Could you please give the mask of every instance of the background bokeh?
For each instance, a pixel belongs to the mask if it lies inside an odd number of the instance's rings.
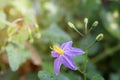
[[[120,0],[0,0],[0,80],[52,80],[50,75],[55,76],[53,68],[53,64],[54,60],[51,56],[51,51],[50,47],[54,44],[61,44],[64,42],[72,40],[74,47],[78,47],[85,50],[84,42],[84,38],[78,34],[75,30],[69,27],[67,23],[72,22],[81,33],[84,33],[84,18],[88,17],[88,30],[96,20],[99,22],[98,26],[94,29],[91,32],[88,36],[88,45],[95,41],[96,36],[100,33],[104,33],[104,39],[101,41],[96,43],[93,47],[89,49],[89,61],[87,65],[87,80],[97,80],[97,78],[91,79],[95,75],[99,75],[97,76],[101,78],[98,80],[120,80],[120,24]],[[62,65],[60,76],[55,80],[83,80],[82,75],[77,71],[72,71]],[[84,55],[80,55],[82,56],[73,57],[77,65],[83,70]],[[42,70],[44,72],[38,72]]]

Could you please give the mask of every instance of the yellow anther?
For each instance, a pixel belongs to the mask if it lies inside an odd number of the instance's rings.
[[[65,54],[64,53],[64,49],[63,51],[59,46],[55,45],[53,47],[54,51],[61,55]]]

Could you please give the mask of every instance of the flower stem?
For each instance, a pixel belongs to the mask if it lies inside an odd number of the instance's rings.
[[[90,46],[85,49],[89,49],[88,50],[95,45],[97,41],[95,40]]]
[[[75,28],[74,30],[79,33],[83,38],[85,36],[79,31]]]
[[[79,67],[78,67],[77,71],[78,70],[82,75],[83,73]]]
[[[86,48],[85,52],[85,56],[84,65],[84,80],[86,80],[86,68],[88,60],[88,48]],[[87,34],[86,37],[85,43],[86,47],[87,47],[88,39]]]
[[[86,80],[86,72],[87,68],[88,56],[88,47],[85,51],[86,54],[85,55],[84,68],[84,80]],[[87,38],[86,39],[86,43],[88,43]]]
[[[88,79],[86,77],[87,64],[88,60],[88,48],[86,48],[85,53],[84,68],[84,80]],[[88,32],[87,28],[88,20],[87,18],[84,19],[85,25],[85,36],[86,34],[85,39],[85,47],[89,46],[88,45]]]
[[[85,36],[75,27],[75,25],[70,22],[68,22],[68,25],[72,28],[79,34],[83,37]]]

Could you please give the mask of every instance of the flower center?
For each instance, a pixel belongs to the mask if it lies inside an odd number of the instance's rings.
[[[63,51],[59,46],[55,45],[53,47],[54,51],[61,55],[65,54],[64,53],[64,49]]]

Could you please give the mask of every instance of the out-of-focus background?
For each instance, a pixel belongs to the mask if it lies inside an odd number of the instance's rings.
[[[103,80],[103,78],[106,80],[120,80],[120,24],[120,0],[0,0],[0,80],[50,80],[48,73],[54,75],[53,64],[54,60],[51,56],[51,51],[50,47],[54,44],[60,44],[64,42],[72,40],[74,47],[78,47],[85,50],[84,43],[84,38],[79,35],[76,31],[68,26],[67,22],[72,22],[81,33],[84,33],[84,18],[88,17],[88,30],[96,20],[99,22],[98,26],[94,29],[91,32],[88,36],[88,46],[95,40],[96,36],[100,33],[104,33],[104,39],[101,41],[96,43],[93,47],[89,49],[89,61],[87,65],[87,79],[90,80],[94,75],[98,74],[102,78],[99,80]],[[60,75],[58,80],[83,80],[81,74],[77,71],[72,71],[62,66]],[[84,55],[75,57],[74,58],[75,63],[83,70]],[[46,78],[41,79],[41,76],[45,76]],[[42,70],[42,73],[37,73]],[[94,78],[93,80],[98,80]]]

